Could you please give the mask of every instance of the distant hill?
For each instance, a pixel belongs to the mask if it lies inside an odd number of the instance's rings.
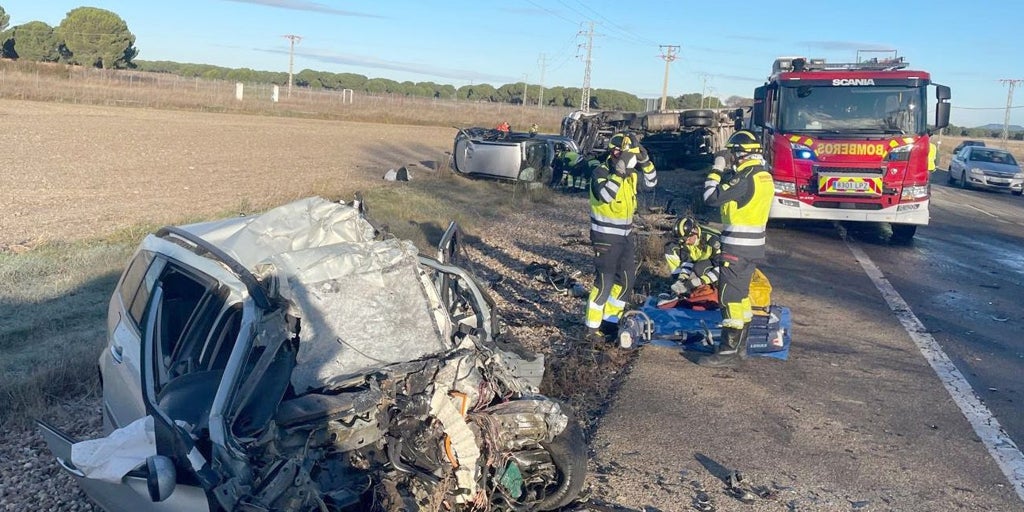
[[[1001,131],[1003,128],[1002,124],[991,123],[985,125],[976,127],[977,129]],[[1024,131],[1024,126],[1018,125],[1008,125],[1008,131],[1012,133]]]

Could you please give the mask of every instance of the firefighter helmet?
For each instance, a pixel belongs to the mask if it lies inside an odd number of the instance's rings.
[[[762,146],[757,140],[753,133],[747,130],[740,130],[732,134],[726,142],[726,147],[734,152],[753,153],[760,153],[762,150]]]
[[[699,224],[694,217],[687,216],[678,220],[676,224],[676,232],[683,240],[695,235],[699,237],[701,230]]]
[[[608,143],[608,150],[613,153],[617,152],[624,153],[632,153],[639,154],[640,150],[636,140],[632,135],[620,132],[611,136]]]

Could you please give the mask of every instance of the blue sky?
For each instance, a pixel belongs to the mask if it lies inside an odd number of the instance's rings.
[[[121,15],[137,38],[138,59],[202,63],[287,72],[289,42],[283,34],[302,36],[295,49],[295,72],[304,69],[357,73],[372,77],[462,85],[487,82],[495,86],[525,80],[532,84],[582,86],[584,71],[580,48],[590,21],[595,25],[591,87],[624,90],[642,97],[660,97],[665,69],[661,45],[679,45],[676,61],[670,64],[668,93],[673,96],[709,89],[716,97],[752,96],[752,89],[763,82],[775,57],[802,55],[837,62],[855,61],[858,49],[895,49],[917,69],[930,72],[933,80],[953,88],[952,123],[969,126],[1003,122],[1009,87],[999,79],[1024,79],[1024,58],[1020,54],[1020,22],[1024,17],[1024,2],[988,0],[946,5],[935,0],[853,1],[698,2],[690,0],[516,0],[511,2],[410,0],[361,1],[307,0],[180,0],[176,1],[94,0],[90,3],[61,0],[0,0],[13,26],[37,19],[56,27],[69,10],[85,5],[107,9]],[[1011,123],[1024,125],[1024,107],[1011,109]],[[1014,106],[1024,106],[1023,82],[1015,90]]]

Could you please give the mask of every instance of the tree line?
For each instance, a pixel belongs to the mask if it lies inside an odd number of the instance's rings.
[[[217,80],[284,85],[288,83],[288,73],[177,62],[136,60],[135,38],[122,18],[112,11],[91,7],[81,7],[71,10],[56,28],[41,21],[34,21],[8,28],[9,16],[0,6],[0,46],[3,58],[42,62],[51,62],[110,69],[132,69]],[[518,82],[496,86],[485,83],[460,86],[430,82],[397,81],[384,78],[373,78],[353,73],[335,73],[305,69],[293,76],[293,85],[318,90],[349,90],[371,94],[385,94],[419,97],[554,107],[579,108],[583,90],[578,87],[541,87],[537,84]],[[608,89],[591,89],[590,94],[590,108],[600,110],[644,111],[648,108],[648,100],[626,92]],[[733,107],[748,103],[743,98],[733,97],[723,103],[720,99],[692,93],[667,98],[667,109],[679,109]]]

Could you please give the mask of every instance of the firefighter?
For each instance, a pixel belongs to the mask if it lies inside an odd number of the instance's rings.
[[[936,169],[937,147],[935,143],[929,141],[929,148],[927,169],[929,173],[930,173]]]
[[[714,354],[699,358],[697,363],[704,366],[723,366],[735,364],[745,343],[753,315],[749,297],[750,282],[757,262],[765,258],[766,226],[774,192],[774,184],[762,155],[762,146],[751,132],[742,129],[731,136],[726,145],[736,162],[730,168],[723,171],[713,168],[706,178],[703,197],[706,205],[719,208],[723,227],[720,240],[722,249],[719,288],[723,319],[720,338]]]
[[[671,286],[672,291],[681,296],[688,295],[701,286],[717,286],[721,253],[720,234],[711,228],[700,226],[695,218],[687,216],[676,222],[675,229],[678,240],[666,244],[665,257],[669,269],[676,280]]]
[[[587,331],[586,338],[593,342],[606,342],[607,337],[616,335],[619,320],[636,277],[635,244],[632,233],[633,217],[637,207],[637,188],[641,183],[646,188],[654,188],[657,183],[656,170],[646,151],[633,134],[617,133],[609,139],[607,156],[593,171],[589,188],[591,219],[590,237],[595,254],[595,280],[589,294],[585,320]]]

